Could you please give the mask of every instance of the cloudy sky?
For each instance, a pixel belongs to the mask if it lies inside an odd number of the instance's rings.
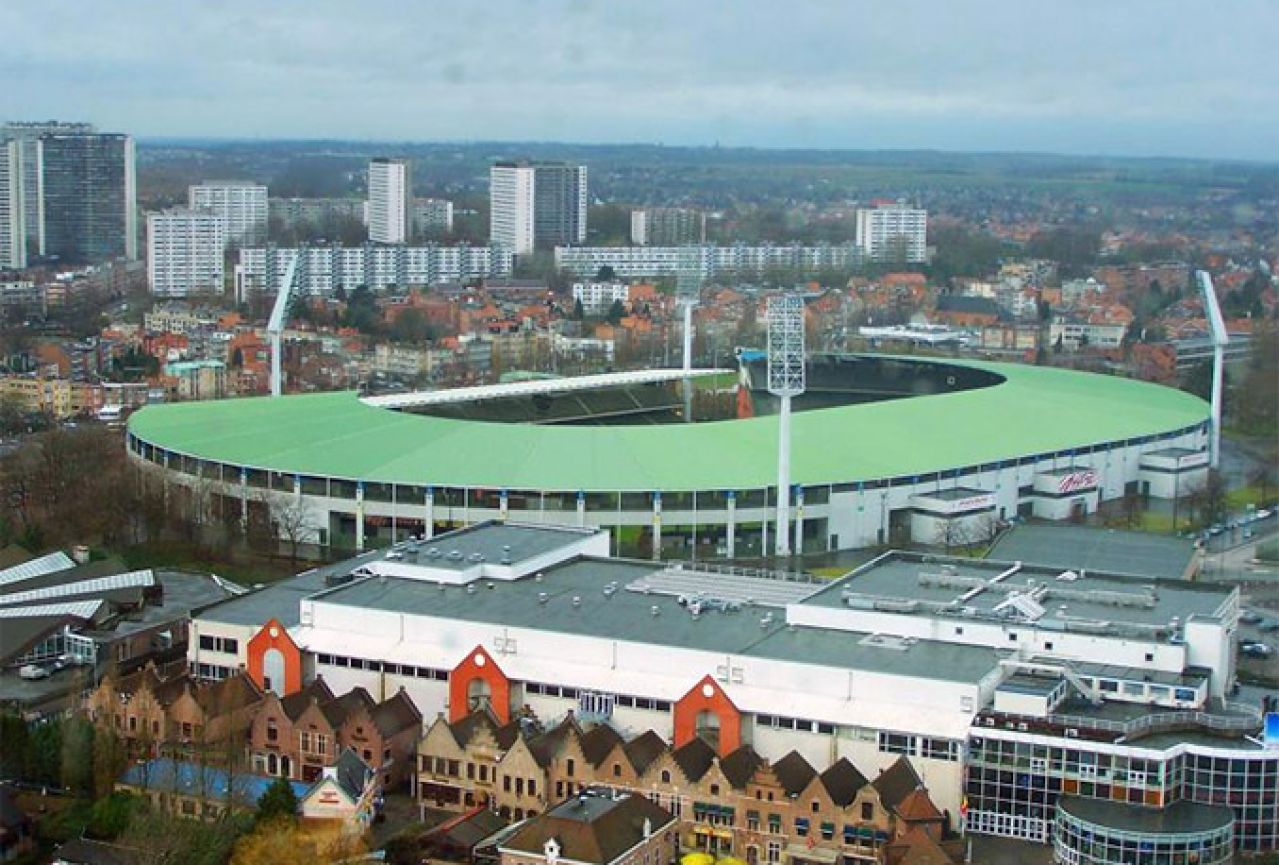
[[[1220,157],[1271,160],[1279,158],[1279,64],[1275,56],[1279,3],[1272,0],[879,0],[492,0],[446,3],[421,0],[3,0],[0,4],[0,119],[89,119],[104,129],[151,136],[408,140],[539,140],[855,148],[919,148]]]

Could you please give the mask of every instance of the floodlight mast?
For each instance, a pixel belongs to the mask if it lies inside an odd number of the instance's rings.
[[[678,302],[682,306],[683,322],[682,340],[683,344],[683,369],[686,374],[692,370],[693,338],[693,308],[699,300],[702,279],[699,247],[686,246],[680,250],[677,274],[677,288]],[[692,385],[691,376],[686,375],[683,384],[684,412],[685,422],[692,422]]]
[[[1224,354],[1229,338],[1220,309],[1211,276],[1205,270],[1199,270],[1196,275],[1203,298],[1205,312],[1213,349],[1213,358],[1209,450],[1211,467],[1215,469],[1219,466],[1224,380]]]
[[[283,280],[279,287],[274,305],[266,327],[271,346],[271,359],[270,388],[272,397],[280,397],[282,390],[281,358],[282,354],[282,334],[288,308],[295,286],[298,257],[295,256],[288,262]]]
[[[768,341],[767,368],[769,392],[779,398],[777,509],[775,533],[775,551],[777,556],[789,556],[791,552],[790,517],[791,402],[793,397],[802,394],[805,389],[803,301],[795,294],[784,294],[769,298],[767,314]]]

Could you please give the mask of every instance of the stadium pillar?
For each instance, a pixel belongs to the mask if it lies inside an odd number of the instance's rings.
[[[509,508],[509,497],[508,490],[502,489],[499,494],[499,518],[501,522],[506,522],[508,518]]]
[[[778,557],[789,556],[791,552],[790,547],[790,431],[791,395],[782,393],[780,400],[778,442],[779,448],[777,495],[777,522],[775,534],[775,552]]]
[[[424,504],[425,508],[424,531],[424,538],[430,540],[433,536],[434,512],[434,488],[428,486],[425,491],[425,497]]]
[[[728,558],[733,558],[735,554],[735,520],[736,498],[735,491],[729,490],[726,495],[727,506],[726,549]]]
[[[803,553],[803,530],[804,508],[804,493],[802,487],[797,487],[795,493],[796,510],[795,521],[795,532],[793,546],[794,553],[798,555]]]
[[[585,518],[586,509],[585,506],[585,494],[582,490],[577,492],[576,503],[577,523],[578,527],[584,527],[586,523]]]
[[[356,550],[362,552],[365,547],[364,499],[364,487],[363,482],[358,482],[356,488],[355,520]]]
[[[653,495],[653,509],[652,522],[653,534],[652,557],[655,560],[660,560],[661,556],[661,533],[662,511],[661,493],[656,491]]]
[[[248,522],[248,494],[247,490],[248,482],[248,472],[247,468],[241,468],[240,477],[240,489],[239,493],[240,503],[240,524],[242,530],[247,530]]]

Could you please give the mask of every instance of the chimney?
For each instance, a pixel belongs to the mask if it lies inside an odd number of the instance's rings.
[[[71,551],[71,557],[74,562],[79,565],[83,565],[88,563],[90,559],[90,551],[88,545],[75,545]]]

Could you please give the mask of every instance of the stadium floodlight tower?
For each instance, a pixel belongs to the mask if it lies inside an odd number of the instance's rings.
[[[1206,271],[1199,270],[1196,275],[1203,298],[1205,312],[1213,349],[1210,432],[1209,446],[1210,464],[1213,469],[1218,468],[1220,453],[1220,437],[1222,414],[1224,379],[1224,353],[1229,340],[1211,277]]]
[[[282,354],[282,334],[288,309],[295,286],[298,257],[294,256],[288,263],[282,282],[278,289],[276,299],[266,327],[271,346],[271,359],[270,388],[272,397],[280,397],[282,390],[281,358]]]
[[[681,248],[678,255],[677,278],[677,294],[683,317],[683,369],[685,376],[683,383],[684,410],[685,422],[692,422],[692,384],[691,377],[693,346],[693,307],[699,302],[702,279],[701,258],[701,247],[686,246]]]
[[[779,398],[777,509],[775,535],[775,548],[777,556],[789,556],[791,551],[790,532],[790,468],[791,400],[805,391],[804,336],[804,312],[802,299],[793,293],[769,297],[767,313],[768,348],[767,359],[768,391]]]

